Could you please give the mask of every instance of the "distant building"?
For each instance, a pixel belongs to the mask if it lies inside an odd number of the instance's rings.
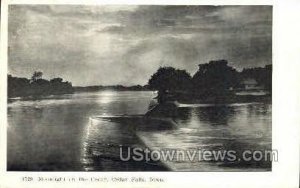
[[[249,79],[244,79],[241,84],[243,84],[241,85],[245,88],[244,89],[248,90],[263,89],[263,87],[258,85],[258,83],[255,79],[251,78],[247,78]]]

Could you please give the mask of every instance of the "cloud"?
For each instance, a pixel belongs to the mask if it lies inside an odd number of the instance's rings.
[[[73,82],[74,85],[121,84],[129,85],[136,84],[145,84],[149,76],[160,66],[171,66],[188,70],[192,75],[197,69],[197,65],[215,59],[228,59],[231,65],[239,69],[246,67],[262,66],[272,63],[272,7],[268,6],[140,6],[129,5],[125,6],[112,5],[106,6],[58,5],[10,5],[9,10],[9,71],[12,75],[29,77],[34,70],[42,70],[47,77],[53,77],[60,76]]]

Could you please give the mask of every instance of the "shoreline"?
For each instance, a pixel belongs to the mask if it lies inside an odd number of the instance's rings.
[[[259,102],[272,103],[272,96],[271,94],[259,95],[253,95],[249,94],[241,95],[234,94],[220,95],[211,95],[207,97],[197,97],[196,98],[194,94],[175,94],[175,96],[173,99],[179,103],[184,104],[223,104],[242,103]],[[76,91],[72,93],[56,94],[47,95],[25,96],[11,97],[7,97],[7,101],[8,103],[20,100],[23,101],[51,99],[53,96],[57,96],[70,95],[78,93],[93,93],[97,92],[108,91],[109,90],[101,90],[99,91]],[[130,90],[114,90],[111,92],[124,92],[128,91],[133,92],[154,92],[156,91],[148,90],[139,90],[141,91],[134,90],[136,91]]]

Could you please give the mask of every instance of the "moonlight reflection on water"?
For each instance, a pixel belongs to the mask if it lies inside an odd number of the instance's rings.
[[[183,105],[178,110],[178,116],[174,119],[178,128],[146,131],[142,130],[134,132],[122,123],[92,118],[96,116],[127,115],[145,114],[155,93],[151,92],[124,92],[104,91],[91,93],[76,93],[72,95],[53,96],[43,100],[29,101],[17,100],[8,104],[8,170],[52,170],[63,171],[67,170],[96,171],[153,170],[159,170],[152,167],[143,167],[141,163],[133,164],[120,161],[119,154],[120,146],[148,147],[154,149],[187,149],[201,147],[205,149],[234,149],[240,151],[244,149],[271,149],[271,104],[256,103],[225,105]],[[270,170],[270,164],[227,164],[208,162],[194,163],[171,162],[164,164],[174,170],[213,171]]]

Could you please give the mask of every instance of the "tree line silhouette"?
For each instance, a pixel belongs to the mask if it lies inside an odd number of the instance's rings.
[[[185,70],[176,69],[172,67],[160,67],[151,77],[148,82],[148,87],[152,90],[158,90],[158,99],[161,100],[168,94],[168,98],[177,98],[193,99],[193,98],[205,100],[209,98],[213,98],[212,101],[224,101],[230,97],[235,98],[234,93],[237,90],[244,90],[243,80],[250,79],[256,79],[257,85],[271,93],[272,85],[272,65],[266,65],[265,67],[245,68],[240,72],[228,65],[228,60],[216,60],[203,64],[199,64],[199,70],[192,76]]]
[[[73,86],[72,88],[72,83],[67,81],[64,82],[62,78],[55,78],[48,80],[42,78],[43,74],[43,73],[39,71],[35,71],[32,76],[31,79],[15,77],[11,76],[13,75],[8,75],[8,97],[25,97],[34,96],[32,97],[38,96],[49,95],[64,94],[73,93],[74,91]]]
[[[150,78],[147,85],[143,86],[139,85],[128,87],[120,85],[102,86],[72,87],[72,82],[65,81],[61,78],[55,78],[48,80],[42,78],[43,73],[39,71],[35,71],[30,79],[14,77],[12,75],[8,75],[8,97],[18,97],[37,96],[72,93],[75,91],[81,91],[85,92],[103,90],[107,89],[124,91],[128,90],[132,91],[149,90],[155,90],[159,91],[158,100],[165,100],[162,98],[167,96],[163,94],[168,93],[170,99],[170,93],[176,98],[197,99],[218,98],[218,100],[223,100],[224,98],[233,97],[233,92],[237,90],[243,90],[243,86],[242,81],[246,79],[255,79],[258,85],[271,93],[272,85],[272,65],[266,65],[265,67],[245,68],[240,72],[228,65],[228,60],[215,60],[204,64],[200,64],[197,72],[192,76],[185,70],[178,69],[171,67],[160,67]]]

